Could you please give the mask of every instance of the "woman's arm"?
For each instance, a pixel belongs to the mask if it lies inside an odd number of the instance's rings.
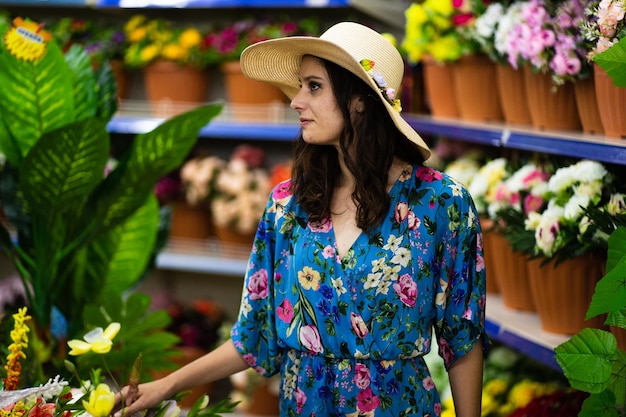
[[[448,372],[455,409],[456,417],[480,417],[481,413],[482,382],[483,376],[483,359],[482,342],[479,341],[470,351],[460,358],[449,368]]]
[[[123,388],[117,399],[120,404],[123,399],[126,408],[117,412],[115,416],[131,416],[137,412],[151,408],[178,393],[206,383],[216,381],[248,368],[246,364],[230,339],[214,350],[168,375],[160,379],[139,385],[137,393],[131,398],[127,398],[128,387]]]

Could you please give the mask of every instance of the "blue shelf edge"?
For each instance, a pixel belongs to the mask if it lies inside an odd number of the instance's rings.
[[[299,126],[295,124],[249,123],[235,122],[227,122],[213,121],[201,129],[198,137],[211,138],[236,139],[262,141],[284,141],[289,142],[293,141],[297,138],[299,130]],[[125,134],[138,134],[151,131],[166,119],[160,118],[121,116],[115,116],[107,126],[108,133]]]
[[[498,126],[493,127],[484,125],[459,123],[457,119],[436,119],[431,117],[412,114],[404,114],[403,117],[416,131],[422,135],[438,135],[451,137],[479,144],[494,146],[502,146],[502,129]]]
[[[492,339],[502,343],[520,352],[549,367],[558,371],[563,371],[557,362],[555,358],[555,354],[554,350],[537,344],[513,332],[502,328],[496,323],[487,318],[485,322],[485,328],[487,333]]]
[[[319,0],[315,1],[307,0],[164,0],[96,0],[96,7],[140,8],[218,8],[241,7],[273,8],[280,7],[291,7],[295,8],[306,7],[346,7],[350,5],[350,0]]]

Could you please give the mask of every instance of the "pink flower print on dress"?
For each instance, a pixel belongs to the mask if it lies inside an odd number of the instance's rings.
[[[352,328],[359,338],[363,339],[369,332],[369,331],[362,317],[356,313],[352,312],[350,315],[350,319]]]
[[[370,378],[370,373],[369,368],[365,365],[361,363],[357,363],[355,367],[355,371],[354,380],[357,387],[362,390],[366,389],[370,384],[371,379]]]
[[[412,308],[415,304],[417,296],[417,285],[409,274],[404,274],[398,278],[398,280],[394,285],[393,283],[393,288],[399,297],[402,303]]]
[[[322,353],[324,350],[321,341],[319,333],[317,329],[314,325],[301,326],[299,334],[300,343],[308,350],[314,353]]]
[[[261,269],[252,275],[250,278],[247,289],[251,300],[263,299],[268,296],[268,279],[267,270]]]
[[[277,314],[280,320],[281,320],[286,323],[290,323],[292,321],[293,317],[293,306],[289,299],[284,299],[277,309]]]

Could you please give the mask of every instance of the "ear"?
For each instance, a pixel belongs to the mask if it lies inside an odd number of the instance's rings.
[[[352,99],[351,104],[351,110],[352,110],[358,113],[363,113],[364,111],[364,107],[365,107],[363,98],[360,96],[356,96]]]

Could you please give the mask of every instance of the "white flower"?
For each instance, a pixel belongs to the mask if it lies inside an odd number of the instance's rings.
[[[513,2],[500,19],[500,20],[495,33],[495,48],[501,56],[505,56],[507,51],[507,41],[508,35],[512,32],[512,28],[518,20],[522,10],[529,1]]]
[[[478,35],[484,38],[489,38],[493,36],[495,32],[498,23],[502,17],[504,13],[504,9],[501,3],[491,3],[488,7],[483,14],[476,19],[475,24],[475,28]]]
[[[547,256],[550,256],[558,249],[555,244],[561,226],[560,221],[563,217],[563,208],[558,205],[552,204],[541,214],[541,218],[538,226],[535,232],[535,238],[537,247]]]

